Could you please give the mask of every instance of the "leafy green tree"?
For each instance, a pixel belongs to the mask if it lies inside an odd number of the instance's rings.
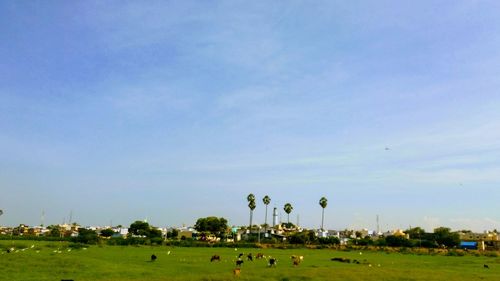
[[[153,238],[161,237],[162,235],[162,231],[149,225],[149,223],[142,221],[134,221],[136,222],[132,223],[128,229],[129,235],[142,236],[142,237]]]
[[[142,236],[148,237],[150,227],[149,223],[142,221],[136,221],[132,223],[128,229],[128,231],[129,235]]]
[[[328,200],[324,197],[323,197],[319,200],[319,204],[322,208],[322,217],[321,230],[324,231],[324,224],[323,226],[324,220],[324,210],[327,206],[327,204]]]
[[[271,200],[271,198],[267,195],[265,195],[263,199],[262,198],[264,205],[265,203],[265,228],[267,233],[267,225],[268,227],[267,221],[267,217],[268,205],[270,204]]]
[[[49,231],[48,236],[53,237],[59,237],[61,236],[61,232],[60,231],[59,226],[55,225],[50,225],[46,227]]]
[[[404,232],[409,235],[410,239],[423,239],[421,238],[425,236],[425,230],[420,227],[416,227],[405,230]]]
[[[79,228],[78,231],[78,235],[77,237],[73,237],[70,239],[74,242],[88,244],[93,244],[97,243],[98,239],[98,235],[97,235],[96,231],[88,229],[83,228]]]
[[[289,215],[292,211],[293,210],[293,206],[289,203],[286,203],[284,206],[284,210],[287,214],[287,222],[290,223],[289,216]]]
[[[180,232],[176,229],[173,229],[167,233],[167,237],[172,238],[170,239],[174,239],[178,237],[179,233]]]
[[[340,242],[339,238],[332,236],[328,237],[322,237],[318,238],[318,242],[321,244],[328,245],[336,245],[340,244]]]
[[[227,224],[227,220],[224,218],[219,218],[212,216],[204,218],[199,218],[196,223],[194,227],[198,232],[209,232],[217,236],[218,237],[223,237],[227,231],[228,227]]]
[[[356,244],[360,246],[364,246],[373,245],[374,242],[373,241],[369,236],[367,236],[362,238],[356,239]]]
[[[107,229],[101,230],[100,235],[104,237],[110,237],[114,234],[116,233],[110,228]]]
[[[439,245],[443,245],[447,247],[453,247],[458,246],[460,242],[460,238],[458,233],[454,232],[453,231],[452,233],[450,228],[443,227],[439,227],[439,228],[434,229],[434,238],[437,244]]]
[[[405,237],[401,236],[390,235],[385,238],[385,240],[388,246],[395,247],[411,247],[413,246],[410,240],[406,239]]]
[[[290,240],[289,240],[291,244],[311,244],[316,242],[317,240],[317,238],[315,233],[312,229],[308,231],[296,232],[290,236]]]
[[[161,238],[162,236],[162,231],[159,229],[154,227],[150,227],[149,232],[147,236],[149,238]]]

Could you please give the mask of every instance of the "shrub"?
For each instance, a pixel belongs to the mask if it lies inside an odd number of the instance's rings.
[[[488,251],[484,253],[484,256],[489,257],[497,257],[499,256],[497,252],[494,252]]]

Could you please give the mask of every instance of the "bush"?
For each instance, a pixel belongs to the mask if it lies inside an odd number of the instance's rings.
[[[329,237],[319,238],[318,240],[319,244],[324,245],[338,245],[340,244],[340,240],[336,237],[331,236],[333,237]]]
[[[386,241],[388,246],[395,247],[413,247],[413,246],[412,242],[404,237],[391,235],[391,236],[386,237]]]
[[[484,256],[489,257],[497,257],[499,256],[497,252],[496,252],[486,251],[488,252],[484,252]]]
[[[79,249],[88,247],[87,245],[80,243],[70,243],[68,246],[68,248],[75,249]]]
[[[462,251],[452,250],[454,251],[450,251],[445,255],[448,256],[463,256],[466,254]]]

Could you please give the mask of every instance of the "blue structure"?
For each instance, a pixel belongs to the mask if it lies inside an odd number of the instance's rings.
[[[477,250],[478,248],[478,244],[479,243],[475,242],[462,241],[460,244],[460,248],[465,249],[473,250]]]

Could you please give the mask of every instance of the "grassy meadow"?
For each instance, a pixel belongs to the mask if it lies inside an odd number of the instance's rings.
[[[121,280],[244,280],[500,280],[500,258],[468,255],[464,256],[421,255],[365,251],[340,251],[325,249],[244,249],[222,248],[194,248],[154,246],[91,246],[87,248],[70,248],[68,242],[0,241],[0,280],[52,280],[71,279],[76,281]],[[278,262],[276,268],[268,268],[266,260],[244,261],[239,278],[233,275],[237,254],[250,252],[254,254],[258,252],[277,258]],[[366,260],[365,264],[342,263],[330,260],[335,257],[349,258],[361,261]],[[303,255],[305,260],[297,267],[293,267],[290,255]],[[210,257],[215,254],[220,255],[221,262],[210,262]],[[150,261],[151,254],[155,254],[158,258],[154,263]],[[8,254],[5,249],[13,247],[14,251]],[[484,264],[488,265],[489,269],[484,268]]]

